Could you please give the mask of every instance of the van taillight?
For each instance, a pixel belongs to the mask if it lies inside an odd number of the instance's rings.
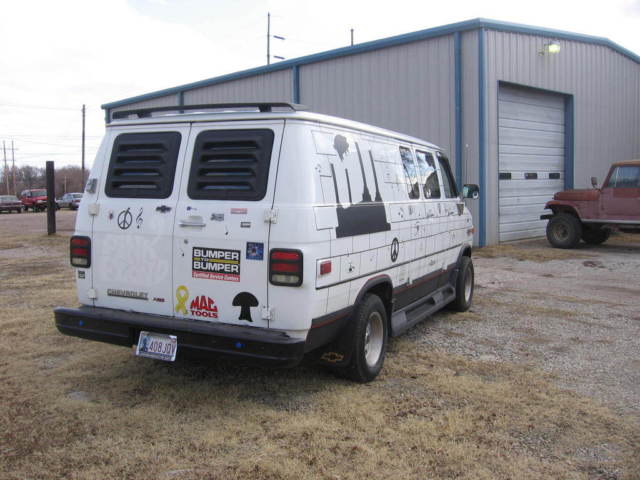
[[[91,261],[91,238],[84,236],[72,236],[70,242],[70,261],[72,266],[82,268],[86,268],[90,267]]]
[[[303,255],[301,251],[288,249],[273,249],[270,253],[269,273],[270,281],[273,285],[290,286],[301,286],[303,279]]]

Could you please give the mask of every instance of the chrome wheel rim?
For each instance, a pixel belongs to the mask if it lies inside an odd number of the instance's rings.
[[[473,285],[473,276],[472,271],[468,270],[464,280],[464,294],[465,302],[469,302],[471,298],[472,291]]]
[[[365,359],[369,367],[374,367],[378,362],[382,352],[384,337],[384,330],[383,319],[380,313],[374,310],[369,316],[365,332],[364,347]]]

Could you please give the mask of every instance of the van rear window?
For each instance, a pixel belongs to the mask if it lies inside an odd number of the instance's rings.
[[[153,132],[151,133],[128,133],[118,135],[114,142],[107,177],[105,191],[106,195],[110,197],[139,198],[168,198],[172,193],[177,160],[182,135],[178,132]]]
[[[213,130],[201,132],[196,139],[190,173],[188,189],[188,196],[193,199],[236,200],[257,201],[265,197],[274,136],[273,131],[268,129],[249,129],[245,130]]]

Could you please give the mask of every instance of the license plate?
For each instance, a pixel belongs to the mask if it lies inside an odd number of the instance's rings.
[[[139,340],[137,345],[135,354],[139,356],[167,361],[175,361],[177,350],[177,337],[172,335],[161,334],[150,332],[142,331],[139,336]]]

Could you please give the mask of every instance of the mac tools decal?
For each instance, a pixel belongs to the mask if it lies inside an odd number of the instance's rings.
[[[200,247],[193,247],[192,254],[192,278],[219,280],[235,282],[240,282],[240,261],[241,251]]]

